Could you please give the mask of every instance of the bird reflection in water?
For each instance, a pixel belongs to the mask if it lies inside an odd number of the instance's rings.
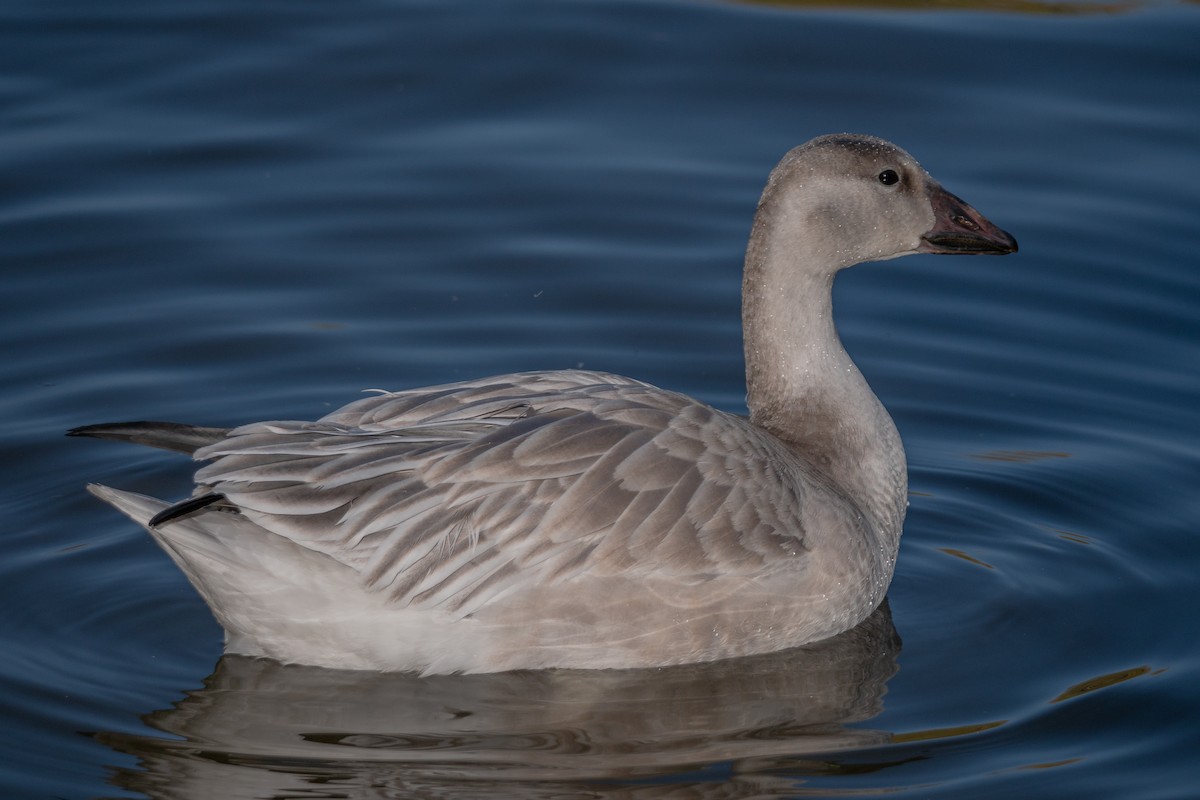
[[[112,781],[121,788],[156,798],[192,798],[470,796],[529,798],[587,795],[596,797],[685,796],[736,796],[793,787],[805,775],[829,771],[828,754],[888,743],[889,733],[856,727],[881,712],[886,683],[896,671],[900,644],[886,603],[861,625],[832,639],[791,650],[747,658],[645,670],[553,670],[421,677],[403,673],[380,674],[294,666],[239,656],[224,656],[202,689],[191,692],[171,708],[146,715],[145,722],[161,734],[100,733],[96,737],[115,750],[137,757],[139,766],[117,771]]]

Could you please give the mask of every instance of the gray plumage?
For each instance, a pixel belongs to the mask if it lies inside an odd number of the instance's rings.
[[[743,287],[750,417],[731,415],[687,397],[620,376],[588,371],[529,372],[366,397],[314,422],[262,422],[228,430],[149,422],[88,426],[72,434],[119,438],[190,453],[201,462],[194,499],[175,506],[98,486],[94,491],[146,526],[204,595],[228,633],[227,651],[334,667],[441,672],[543,667],[637,667],[712,660],[799,645],[844,631],[866,617],[883,600],[894,566],[907,492],[903,450],[895,427],[839,343],[829,309],[833,275],[847,265],[917,252],[1000,253],[1015,251],[1015,241],[935,183],[906,153],[880,139],[843,135],[818,139],[789,153],[771,175],[752,232]]]

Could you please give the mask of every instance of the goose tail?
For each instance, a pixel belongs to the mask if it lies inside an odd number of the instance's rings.
[[[125,441],[191,455],[198,449],[222,440],[229,434],[229,428],[204,427],[171,422],[149,421],[135,421],[133,422],[105,423],[82,426],[69,430],[66,435]]]

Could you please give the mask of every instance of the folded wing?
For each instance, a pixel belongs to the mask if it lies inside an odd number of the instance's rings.
[[[578,575],[657,574],[696,584],[717,575],[755,574],[783,553],[793,556],[805,548],[801,524],[802,490],[795,476],[811,472],[781,443],[756,431],[745,421],[680,395],[616,376],[578,371],[520,374],[365,398],[315,422],[265,422],[234,429],[226,439],[198,450],[196,457],[212,461],[198,472],[197,481],[219,493],[259,526],[331,557],[359,572],[366,587],[388,594],[397,604],[437,607],[465,616],[492,598],[522,584],[567,581]]]

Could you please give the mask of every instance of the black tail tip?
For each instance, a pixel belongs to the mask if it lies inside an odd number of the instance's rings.
[[[89,428],[94,426],[77,426],[66,431],[65,436],[72,437],[80,437],[89,435]]]
[[[147,523],[149,527],[156,528],[169,522],[193,515],[212,505],[225,500],[225,496],[217,493],[210,493],[190,498],[175,504],[161,511],[152,517]]]

